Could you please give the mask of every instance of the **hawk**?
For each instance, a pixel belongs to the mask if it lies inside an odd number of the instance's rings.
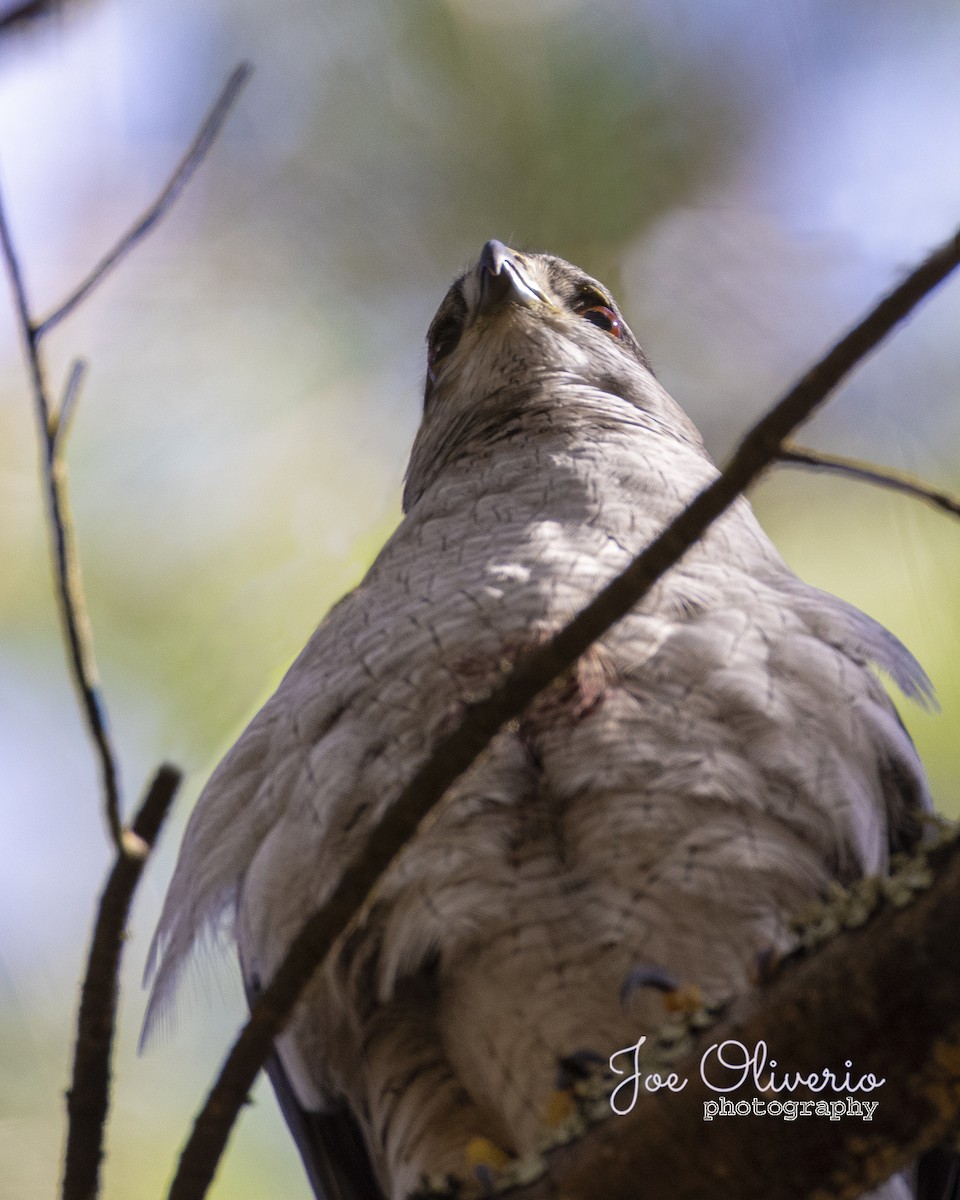
[[[834,885],[885,870],[890,853],[913,842],[929,797],[920,761],[873,667],[880,667],[912,698],[930,694],[927,676],[894,635],[845,602],[805,584],[790,572],[741,498],[626,617],[496,739],[444,799],[378,887],[374,903],[318,971],[277,1044],[269,1072],[318,1198],[406,1200],[428,1180],[472,1180],[478,1149],[519,1157],[535,1150],[549,1121],[561,1063],[589,1049],[604,1058],[663,1022],[662,995],[623,984],[638,972],[697,986],[707,1000],[747,991],[758,955],[790,945],[790,917]],[[358,587],[331,609],[270,699],[214,772],[191,817],[154,941],[155,980],[148,1022],[169,997],[197,938],[228,918],[249,996],[264,988],[305,919],[324,902],[374,826],[469,701],[486,693],[516,660],[567,622],[718,473],[695,427],[659,383],[609,290],[581,270],[550,254],[517,252],[494,240],[448,291],[429,329],[424,411],[406,474],[402,521]],[[913,1194],[900,1178],[874,1193],[886,1200]]]

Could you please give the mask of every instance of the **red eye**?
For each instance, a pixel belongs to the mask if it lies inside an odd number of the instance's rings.
[[[612,336],[619,339],[623,334],[623,328],[622,323],[615,313],[609,307],[598,305],[583,310],[580,315],[587,320]]]

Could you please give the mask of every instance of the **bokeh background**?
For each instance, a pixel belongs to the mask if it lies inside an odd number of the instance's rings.
[[[50,378],[61,381],[76,352],[92,362],[69,447],[74,513],[99,658],[130,801],[161,757],[183,764],[189,780],[136,904],[127,954],[106,1197],[159,1197],[189,1119],[243,1012],[240,989],[229,963],[204,963],[183,999],[177,1030],[135,1055],[144,1002],[138,978],[184,819],[199,785],[332,602],[357,579],[398,518],[402,471],[419,416],[424,330],[448,282],[490,236],[570,257],[615,287],[662,380],[692,414],[720,459],[749,421],[903,269],[960,222],[960,8],[947,0],[416,0],[73,0],[58,15],[0,42],[0,176],[36,310],[49,310],[156,193],[232,64],[249,57],[257,71],[223,137],[169,219],[49,343]],[[31,406],[8,304],[0,295],[0,1198],[53,1196],[60,1166],[62,1102],[77,990],[93,903],[108,862],[95,770],[65,670],[51,586]],[[817,475],[779,471],[753,497],[765,525],[799,573],[871,611],[911,645],[933,677],[943,709],[939,716],[903,706],[944,810],[957,812],[960,753],[960,527],[911,500]],[[950,284],[870,362],[803,436],[826,450],[872,457],[960,489],[960,283]],[[267,1089],[261,1085],[240,1123],[213,1196],[306,1198],[308,1191]]]

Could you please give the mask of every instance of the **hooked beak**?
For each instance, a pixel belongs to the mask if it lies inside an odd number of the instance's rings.
[[[529,307],[538,302],[545,302],[546,298],[532,281],[519,260],[516,252],[499,241],[490,239],[483,247],[478,266],[480,277],[480,297],[477,314],[488,316],[500,311],[509,303]]]

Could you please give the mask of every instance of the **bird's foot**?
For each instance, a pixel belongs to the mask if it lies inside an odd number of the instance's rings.
[[[570,1054],[559,1060],[554,1091],[549,1094],[544,1115],[545,1134],[543,1146],[561,1144],[593,1122],[593,1112],[598,1100],[605,1100],[609,1090],[610,1075],[607,1058],[592,1050],[584,1049]]]
[[[464,1186],[462,1181],[451,1175],[445,1176],[434,1176],[424,1174],[415,1190],[406,1194],[405,1200],[460,1200],[464,1195]]]
[[[453,1174],[424,1175],[421,1179],[417,1190],[405,1200],[474,1200],[478,1197],[490,1196],[502,1188],[502,1171],[514,1162],[511,1156],[496,1143],[486,1136],[474,1136],[467,1141],[462,1152],[462,1166]]]
[[[653,989],[661,993],[665,1010],[671,1014],[692,1014],[703,1007],[704,999],[700,987],[695,984],[681,984],[668,972],[656,964],[640,964],[628,974],[621,987],[621,1001],[624,1005],[634,991],[645,988]]]
[[[466,1160],[468,1171],[480,1187],[482,1194],[493,1194],[500,1174],[505,1166],[511,1161],[511,1156],[500,1147],[488,1138],[481,1136],[470,1138],[466,1147]]]

